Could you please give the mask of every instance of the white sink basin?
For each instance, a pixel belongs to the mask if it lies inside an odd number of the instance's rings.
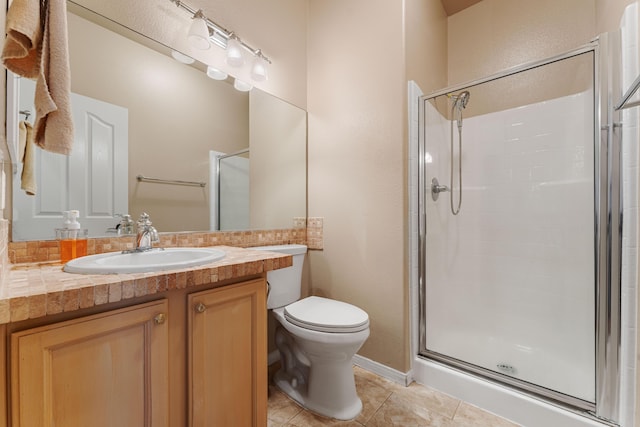
[[[143,252],[124,253],[114,252],[87,256],[74,259],[65,264],[64,271],[69,273],[90,274],[135,273],[179,269],[197,266],[213,262],[224,258],[226,254],[221,250],[209,248],[159,248]]]

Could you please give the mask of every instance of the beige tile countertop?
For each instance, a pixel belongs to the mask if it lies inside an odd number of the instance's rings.
[[[227,255],[222,260],[187,269],[162,271],[149,273],[119,274],[96,274],[88,275],[64,273],[61,262],[12,264],[8,279],[0,291],[0,324],[4,324],[66,312],[177,289],[181,289],[253,275],[291,266],[293,257],[289,255],[227,246],[215,246],[215,248],[225,251]]]

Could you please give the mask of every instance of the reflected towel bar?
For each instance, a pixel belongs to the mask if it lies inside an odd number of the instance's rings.
[[[186,181],[176,180],[169,180],[154,178],[146,177],[142,175],[137,175],[136,177],[139,182],[148,182],[166,184],[190,186],[205,187],[207,182]]]

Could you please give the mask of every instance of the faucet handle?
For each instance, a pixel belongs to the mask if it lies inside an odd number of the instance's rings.
[[[152,223],[149,216],[146,212],[143,212],[140,216],[137,221],[137,226],[140,227],[150,226]]]
[[[121,218],[120,223],[115,227],[119,229],[119,233],[122,234],[128,235],[129,234],[133,234],[134,230],[133,232],[134,223],[130,215],[128,214],[122,214],[124,215],[119,215]]]
[[[152,243],[155,243],[160,241],[159,235],[155,227],[151,226],[150,229],[150,239]]]

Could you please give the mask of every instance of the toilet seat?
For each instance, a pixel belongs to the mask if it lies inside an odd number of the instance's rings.
[[[295,325],[305,329],[321,332],[340,333],[349,333],[358,332],[367,329],[369,325],[369,319],[367,313],[359,308],[350,304],[321,297],[311,296],[290,304],[284,308],[284,316],[287,321]]]

